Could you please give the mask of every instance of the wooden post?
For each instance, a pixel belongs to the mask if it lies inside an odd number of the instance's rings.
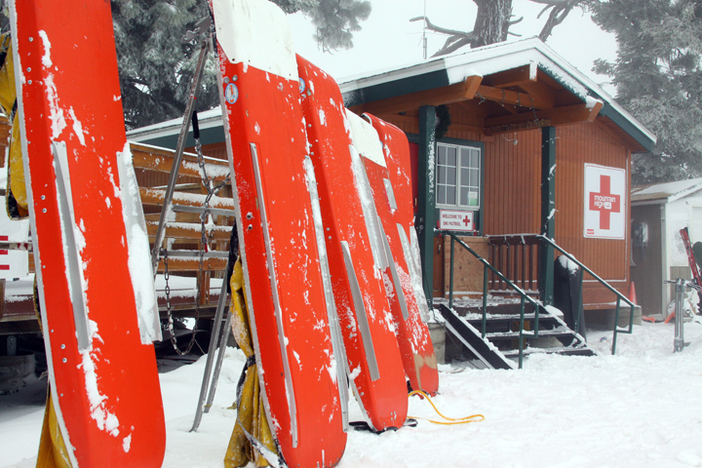
[[[433,251],[434,247],[435,205],[435,134],[436,112],[435,106],[422,106],[419,110],[419,132],[418,177],[418,217],[416,221],[416,227],[419,240],[424,289],[426,297],[431,308],[433,301]]]
[[[542,132],[542,150],[541,205],[541,234],[551,239],[555,237],[555,182],[556,160],[556,127],[543,127]],[[540,250],[539,267],[539,289],[541,293],[541,300],[544,305],[551,305],[553,301],[554,273],[554,248],[549,244],[543,243]]]

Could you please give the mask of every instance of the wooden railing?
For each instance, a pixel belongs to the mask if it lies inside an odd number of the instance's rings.
[[[538,293],[538,265],[540,241],[535,234],[523,234],[519,235],[497,236],[487,236],[489,248],[489,256],[488,261],[510,281],[529,293]],[[511,289],[501,276],[497,275],[491,271],[488,277],[489,289],[494,292],[507,292]]]
[[[209,200],[211,220],[204,224],[207,244],[203,246],[201,216],[206,198],[207,191],[202,183],[197,155],[184,152],[173,197],[173,216],[166,226],[165,236],[168,247],[168,272],[172,274],[198,278],[200,286],[200,305],[212,308],[216,305],[218,294],[210,294],[210,279],[223,276],[226,267],[232,226],[235,222],[234,204],[230,185],[223,187],[221,191]],[[140,195],[145,214],[150,243],[154,242],[166,190],[165,185],[173,166],[174,152],[170,150],[136,143],[130,143],[134,166],[140,186]],[[229,161],[205,157],[205,170],[214,183],[222,183],[229,174]],[[194,305],[188,299],[176,307],[185,311]],[[163,273],[166,267],[162,258],[158,265],[158,272]],[[201,263],[200,250],[206,253]]]
[[[202,244],[202,225],[200,217],[207,193],[201,181],[196,154],[185,153],[179,172],[178,182],[173,199],[173,218],[166,227],[166,237],[170,251],[168,263],[169,272],[177,276],[199,278],[201,306],[205,307],[205,316],[212,312],[218,300],[219,288],[210,288],[210,278],[222,277],[226,266],[232,226],[235,222],[231,185],[224,186],[218,194],[210,199],[212,222],[206,223],[207,245]],[[135,172],[140,186],[140,194],[145,215],[149,240],[153,243],[164,198],[164,187],[173,164],[174,154],[172,150],[130,142]],[[16,328],[21,321],[36,322],[31,294],[4,305],[0,310],[0,322],[11,320]],[[205,169],[209,177],[219,183],[225,180],[229,172],[228,161],[205,157]],[[194,295],[177,294],[173,301],[173,309],[183,316],[194,308]],[[208,253],[200,265],[199,251],[203,247]],[[33,254],[29,251],[30,272],[34,271]],[[164,308],[163,291],[159,290],[159,305]],[[165,264],[161,260],[157,272],[163,273]],[[30,331],[37,331],[38,327],[32,326]]]

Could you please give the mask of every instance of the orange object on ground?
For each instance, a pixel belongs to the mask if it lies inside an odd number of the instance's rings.
[[[628,298],[634,305],[638,305],[637,301],[635,285],[634,281],[631,281],[629,291]]]

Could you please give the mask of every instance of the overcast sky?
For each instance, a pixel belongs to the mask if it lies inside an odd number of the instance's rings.
[[[313,38],[314,26],[300,14],[290,16],[297,52],[329,73],[339,82],[343,82],[345,77],[368,73],[375,70],[416,63],[423,61],[422,40],[422,22],[409,22],[410,18],[423,15],[424,9],[424,0],[371,0],[373,10],[369,19],[361,24],[363,29],[354,35],[354,48],[347,51],[338,51],[331,54],[321,52]],[[603,86],[610,94],[614,94],[613,88],[606,85],[607,78],[591,71],[593,61],[597,58],[612,60],[616,57],[616,42],[613,35],[603,32],[578,8],[571,12],[566,21],[554,29],[554,33],[546,43],[559,54],[595,82]],[[426,0],[426,14],[433,23],[439,26],[461,30],[472,30],[477,8],[472,0]],[[521,35],[521,37],[510,36],[510,41],[538,35],[547,16],[536,17],[543,7],[526,0],[514,0],[514,13],[516,17],[525,17],[522,22],[513,26],[509,31]],[[438,50],[446,39],[445,35],[428,32],[428,57]]]

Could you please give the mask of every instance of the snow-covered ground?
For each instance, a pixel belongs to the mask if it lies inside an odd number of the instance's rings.
[[[690,345],[681,353],[673,354],[674,327],[672,322],[636,326],[634,335],[619,335],[617,356],[610,356],[611,332],[590,331],[588,337],[591,345],[601,353],[595,357],[568,357],[552,355],[533,355],[526,360],[523,371],[479,370],[456,365],[441,366],[441,392],[433,401],[446,416],[459,417],[479,413],[485,415],[485,421],[463,425],[437,425],[421,419],[417,427],[377,435],[359,432],[350,432],[346,452],[339,466],[343,468],[364,467],[667,467],[702,466],[702,324],[692,322],[685,325],[685,336]],[[188,432],[191,427],[205,361],[204,356],[192,365],[176,366],[171,362],[161,363],[161,380],[167,424],[168,443],[164,466],[171,468],[220,467],[235,419],[235,412],[230,409],[244,356],[237,350],[229,348],[213,409],[204,417],[198,433]],[[41,381],[34,380],[17,393],[0,397],[0,467],[34,467],[46,389]],[[413,396],[410,402],[410,415],[437,419],[428,402]],[[361,419],[356,407],[354,417]]]

